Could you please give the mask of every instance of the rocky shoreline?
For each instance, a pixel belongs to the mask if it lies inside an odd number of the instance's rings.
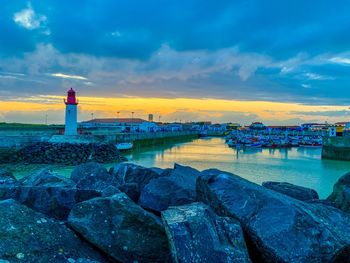
[[[327,200],[320,200],[316,191],[287,183],[275,182],[266,182],[261,186],[248,181],[236,175],[214,169],[202,171],[176,164],[173,169],[146,168],[129,163],[120,163],[108,170],[95,161],[76,166],[69,179],[47,169],[38,171],[18,181],[7,169],[0,169],[0,262],[154,262],[340,262],[350,262],[350,174],[346,174],[335,184],[333,192]]]
[[[94,161],[103,163],[120,162],[126,159],[122,157],[114,144],[102,143],[68,143],[46,142],[41,142],[26,146],[16,151],[11,151],[6,155],[2,155],[0,159],[0,163],[17,163],[40,164],[52,164],[75,165],[90,161]]]

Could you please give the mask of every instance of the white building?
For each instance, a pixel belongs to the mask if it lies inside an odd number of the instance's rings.
[[[83,122],[79,125],[83,128],[107,128],[114,129],[120,132],[154,132],[158,130],[158,127],[156,123],[147,121],[139,118],[103,118],[99,119],[95,119]]]

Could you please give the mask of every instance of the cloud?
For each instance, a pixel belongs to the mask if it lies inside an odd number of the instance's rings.
[[[293,111],[289,113],[296,115],[313,116],[333,117],[338,117],[349,118],[350,114],[350,111],[348,110],[333,110],[329,111]]]
[[[36,14],[30,4],[28,4],[28,7],[14,14],[13,19],[17,24],[29,30],[37,29],[37,28],[41,27],[43,23],[47,20],[46,16]]]
[[[330,59],[331,62],[336,63],[345,64],[349,64],[350,66],[350,58],[342,57],[334,57]]]
[[[48,75],[55,77],[67,79],[71,79],[84,80],[89,80],[85,77],[76,75],[71,75],[60,73],[51,73]],[[90,84],[92,83],[90,82],[86,82]]]
[[[331,80],[335,78],[329,76],[325,76],[313,73],[306,73],[304,74],[307,79],[312,80]]]

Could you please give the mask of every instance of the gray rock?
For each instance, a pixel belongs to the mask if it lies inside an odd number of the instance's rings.
[[[320,199],[316,191],[312,189],[292,184],[285,182],[273,182],[269,181],[267,182],[263,182],[262,185],[267,188],[275,191],[289,196],[299,200],[304,201],[316,199]]]
[[[90,189],[102,191],[110,185],[114,186],[118,186],[116,177],[110,174],[103,165],[95,162],[91,162],[76,166],[74,170],[72,171],[71,175],[71,179],[76,182],[77,188],[84,189]]]
[[[109,197],[96,198],[76,205],[72,210],[68,218],[68,224],[79,233],[87,240],[116,260],[123,262],[166,262],[170,259],[170,254],[167,240],[164,228],[159,218],[145,211],[133,202],[123,192]]]
[[[19,184],[17,180],[13,175],[11,171],[6,168],[0,168],[0,186],[9,185],[15,185]]]
[[[190,167],[183,166],[176,164],[173,170],[167,172],[167,176],[163,176],[152,180],[143,189],[141,193],[140,198],[138,203],[146,209],[151,210],[156,212],[160,212],[166,210],[170,206],[175,206],[182,205],[194,202],[196,199],[196,180],[200,173],[200,172]]]
[[[93,249],[86,243],[82,241],[69,229],[63,224],[55,220],[48,218],[13,200],[0,201],[0,259],[13,263],[22,262],[30,263],[47,262],[57,263],[58,262],[68,262],[69,257],[74,260],[83,258],[97,262],[109,262]]]
[[[345,212],[350,213],[350,173],[347,173],[338,179],[337,183],[333,186],[333,191],[327,199],[329,201],[333,202],[337,208],[341,209]]]
[[[106,197],[114,195],[120,193],[120,190],[117,188],[113,186],[108,186],[110,187],[105,188],[102,192],[101,196],[104,197]]]
[[[147,185],[152,179],[160,177],[160,175],[156,172],[151,169],[129,163],[122,163],[116,165],[112,168],[110,169],[110,173],[116,177],[118,181],[120,186],[127,184],[136,184],[137,186],[137,191],[138,195],[140,194],[145,185]]]
[[[67,218],[70,211],[75,204],[101,195],[101,193],[94,190],[85,190],[72,188],[56,187],[28,187],[24,186],[2,187],[0,185],[0,200],[13,199],[31,208],[36,211],[40,212],[46,215],[60,220],[64,220]]]
[[[192,203],[192,204],[176,207],[171,207],[167,210],[162,212],[162,217],[172,252],[173,262],[183,263],[192,262],[234,263],[251,262],[249,256],[240,224],[237,220],[231,218],[218,216],[207,206],[202,203]]]
[[[342,250],[350,245],[350,218],[344,213],[337,209],[327,206],[323,206],[316,204],[309,204],[269,190],[232,174],[216,170],[207,170],[197,179],[197,189],[198,199],[208,204],[219,214],[235,218],[240,221],[251,247],[253,261],[260,262],[330,262],[335,255],[341,256]]]
[[[138,200],[140,195],[139,188],[138,184],[136,183],[126,183],[118,187],[118,189],[126,194],[131,199],[132,199],[136,204]]]
[[[21,179],[20,182],[23,186],[33,187],[37,186],[54,187],[73,187],[75,186],[75,182],[59,174],[54,172],[47,168],[40,170]]]
[[[336,204],[333,202],[328,200],[322,199],[311,199],[313,200],[308,200],[306,201],[307,203],[316,204],[324,206],[328,206],[332,207],[337,208]]]

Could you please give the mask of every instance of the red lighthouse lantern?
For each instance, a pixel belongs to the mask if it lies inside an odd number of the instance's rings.
[[[67,96],[67,100],[64,100],[65,104],[76,105],[78,104],[78,102],[76,98],[76,93],[71,87],[69,91],[68,89]]]

